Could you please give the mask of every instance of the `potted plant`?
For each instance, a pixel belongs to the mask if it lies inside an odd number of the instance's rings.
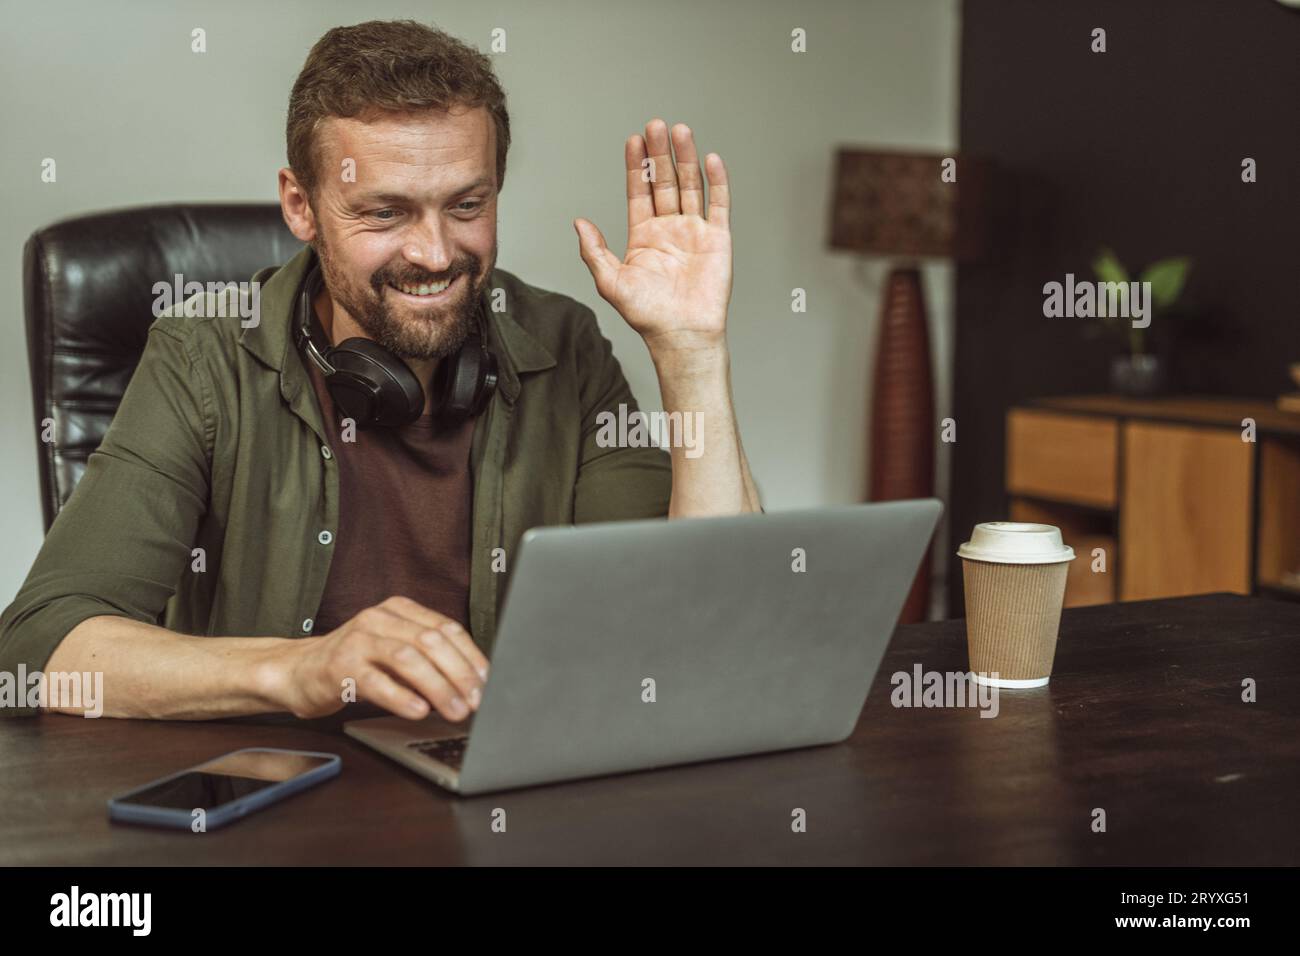
[[[1166,387],[1165,368],[1159,357],[1149,350],[1148,334],[1156,319],[1167,315],[1181,294],[1192,261],[1186,257],[1174,257],[1160,260],[1148,265],[1136,281],[1149,284],[1149,311],[1150,324],[1146,327],[1135,327],[1131,318],[1109,315],[1102,317],[1102,327],[1120,336],[1126,341],[1127,351],[1112,358],[1110,369],[1110,386],[1115,392],[1135,396],[1156,395]],[[1102,248],[1091,265],[1099,281],[1105,283],[1130,283],[1129,273],[1109,248]]]

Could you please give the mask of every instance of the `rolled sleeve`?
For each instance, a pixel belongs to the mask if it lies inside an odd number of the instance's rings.
[[[44,668],[59,643],[78,623],[98,615],[119,615],[157,624],[189,560],[198,527],[206,510],[209,490],[212,411],[211,385],[190,337],[155,322],[140,361],[102,443],[88,458],[85,473],[53,524],[20,591],[0,618],[0,670],[16,674],[20,663],[31,673]],[[3,707],[0,714],[30,714],[33,709]]]
[[[645,447],[602,447],[598,441],[600,416],[606,411],[616,417],[629,415],[640,409],[608,341],[601,333],[593,313],[588,308],[581,341],[583,356],[581,457],[575,490],[574,523],[596,522],[664,517],[668,512],[672,486],[671,460],[668,452],[652,445]]]

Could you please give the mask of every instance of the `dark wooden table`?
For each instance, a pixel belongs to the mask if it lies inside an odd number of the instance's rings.
[[[1054,676],[1047,689],[1000,692],[998,717],[981,719],[978,708],[899,709],[891,705],[891,674],[914,669],[956,671],[967,668],[963,620],[899,628],[853,736],[843,744],[459,799],[342,735],[338,720],[303,722],[274,717],[203,723],[94,720],[58,715],[0,720],[0,864],[907,864],[1294,865],[1300,862],[1300,604],[1224,595],[1069,609],[1064,614]],[[341,777],[221,830],[193,835],[109,823],[106,799],[162,775],[236,748],[259,745],[337,752],[344,760]],[[807,832],[791,832],[792,809],[807,811]],[[1242,681],[1256,682],[1257,703],[1242,702]],[[492,832],[495,808],[506,810],[507,832]],[[1093,832],[1094,808],[1105,809],[1106,832]]]

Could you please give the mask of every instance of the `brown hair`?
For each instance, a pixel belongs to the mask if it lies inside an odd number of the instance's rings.
[[[497,187],[503,186],[510,135],[505,95],[494,73],[490,59],[449,34],[411,20],[373,21],[329,30],[312,48],[291,92],[286,127],[288,165],[310,197],[318,183],[313,152],[318,124],[327,117],[355,117],[377,111],[409,112],[429,109],[448,110],[451,106],[486,107],[496,126]]]

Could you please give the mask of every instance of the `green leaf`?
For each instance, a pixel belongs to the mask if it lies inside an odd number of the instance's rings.
[[[1110,249],[1103,247],[1092,263],[1092,267],[1100,281],[1108,283],[1125,283],[1129,281],[1127,272]]]
[[[1161,260],[1150,265],[1142,275],[1141,281],[1150,283],[1150,292],[1153,303],[1157,308],[1165,309],[1175,302],[1181,293],[1191,262],[1190,258],[1180,257]]]

